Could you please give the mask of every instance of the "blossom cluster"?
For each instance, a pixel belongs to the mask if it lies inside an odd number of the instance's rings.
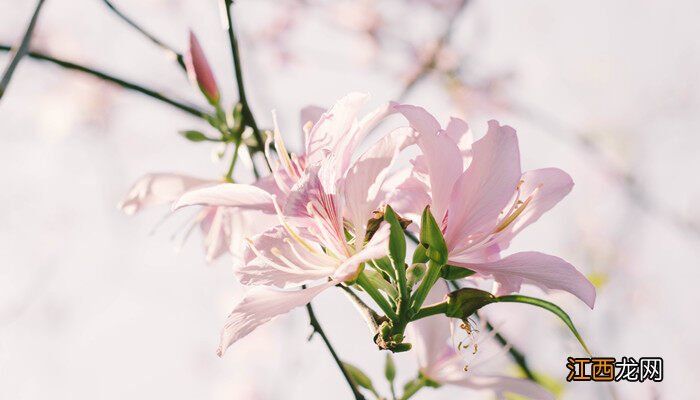
[[[271,172],[251,183],[215,182],[171,174],[151,174],[139,182],[122,205],[129,213],[154,203],[172,203],[173,210],[189,207],[201,207],[196,220],[203,228],[208,259],[228,252],[235,257],[235,276],[247,289],[244,299],[231,312],[222,331],[218,354],[268,321],[310,301],[321,292],[340,285],[346,291],[365,292],[386,315],[372,322],[376,332],[374,340],[380,349],[396,352],[411,350],[417,353],[424,384],[448,384],[522,394],[532,398],[552,398],[550,393],[529,381],[505,377],[483,376],[474,371],[464,372],[464,360],[448,340],[453,333],[451,318],[461,319],[471,332],[470,317],[482,306],[502,301],[517,301],[534,304],[535,299],[513,296],[525,284],[569,292],[593,308],[596,289],[575,267],[559,257],[531,251],[507,254],[508,247],[516,235],[543,215],[570,192],[574,183],[566,172],[552,167],[522,172],[516,130],[491,120],[484,136],[475,142],[466,122],[453,117],[444,128],[425,108],[390,102],[362,116],[369,96],[352,92],[326,110],[310,106],[302,111],[304,150],[300,155],[288,152],[276,122],[263,151]],[[494,283],[491,291],[478,290],[476,283],[488,279]],[[407,238],[415,240],[414,256],[407,258]],[[402,121],[398,127],[388,130],[382,128],[389,119]],[[445,283],[449,281],[459,289],[447,294]]]

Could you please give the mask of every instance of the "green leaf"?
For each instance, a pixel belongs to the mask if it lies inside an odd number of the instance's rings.
[[[591,356],[590,352],[567,313],[558,306],[548,301],[521,295],[509,295],[495,298],[496,302],[506,302],[530,304],[547,310],[558,316],[567,326],[577,339],[589,356]]]
[[[406,253],[406,241],[403,229],[395,213],[391,207],[387,205],[384,214],[385,221],[390,224],[389,254],[396,268],[404,268]]]
[[[450,265],[446,265],[441,271],[441,278],[448,280],[455,280],[467,277],[475,274],[475,272],[467,268],[456,266]]]
[[[426,255],[433,261],[443,266],[447,261],[448,252],[445,240],[441,230],[430,210],[429,206],[426,206],[423,212],[421,221],[420,242],[421,245],[426,248]]]
[[[346,362],[343,362],[343,366],[350,376],[355,383],[359,386],[369,390],[378,397],[378,394],[374,388],[371,379],[363,372],[358,368]]]
[[[211,139],[201,132],[200,131],[192,130],[186,130],[184,131],[180,131],[179,133],[185,138],[193,142],[210,141],[214,139]]]
[[[473,288],[463,288],[452,292],[447,295],[447,307],[445,315],[449,317],[465,320],[479,309],[489,304],[496,302],[498,300],[489,292]]]
[[[395,378],[396,371],[395,369],[395,365],[392,357],[390,353],[387,353],[386,357],[385,368],[385,375],[386,379],[390,382],[393,382]]]

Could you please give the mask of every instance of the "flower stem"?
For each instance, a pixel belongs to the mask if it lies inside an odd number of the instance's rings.
[[[405,390],[402,396],[401,395],[401,400],[406,400],[410,398],[414,395],[427,384],[427,380],[422,376],[411,382],[404,390]]]
[[[45,0],[39,0],[20,44],[6,69],[0,82],[0,99],[2,98],[12,78],[14,72],[21,59],[27,54],[29,46],[38,17]]]
[[[314,311],[310,302],[306,306],[306,307],[309,318],[310,324],[312,327],[314,333],[318,333],[321,337],[347,382],[351,389],[356,400],[365,400],[364,396],[360,393],[358,388],[346,369],[327,337],[315,315]]]
[[[123,88],[138,92],[159,101],[167,104],[196,117],[206,119],[208,114],[195,106],[190,105],[171,99],[152,89],[133,83],[98,70],[65,60],[59,59],[40,52],[30,51],[26,55],[31,58],[52,63],[67,69],[82,72],[108,82],[113,83]],[[12,50],[12,47],[6,45],[0,44],[0,51],[8,52]]]
[[[444,314],[447,310],[447,302],[442,302],[434,305],[429,306],[422,308],[413,316],[412,320],[416,320],[430,316],[440,314]]]
[[[429,292],[439,277],[443,265],[436,263],[431,260],[428,264],[428,268],[425,276],[418,287],[414,294],[411,309],[413,313],[418,313]]]
[[[144,36],[154,44],[163,50],[177,62],[180,67],[184,70],[186,69],[184,61],[183,55],[154,36],[147,31],[123,13],[109,0],[102,0],[109,8],[112,12],[126,23]]]

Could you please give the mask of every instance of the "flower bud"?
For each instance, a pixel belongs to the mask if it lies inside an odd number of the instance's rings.
[[[192,82],[198,86],[201,91],[212,105],[218,104],[220,99],[220,95],[216,81],[212,71],[204,53],[194,33],[190,30],[189,37],[189,47],[184,58],[186,68],[188,76]]]
[[[463,288],[448,294],[446,299],[447,305],[447,309],[445,315],[449,317],[465,320],[479,309],[498,300],[490,293],[485,291],[473,288]]]

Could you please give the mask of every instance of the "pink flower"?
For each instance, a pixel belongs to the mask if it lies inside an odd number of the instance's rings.
[[[368,97],[364,95],[350,94],[339,101],[306,129],[306,154],[302,157],[288,155],[277,128],[274,137],[279,161],[268,150],[268,158],[273,166],[272,178],[276,186],[266,191],[250,185],[225,184],[193,191],[182,196],[176,207],[194,204],[255,209],[278,215],[280,224],[253,238],[244,257],[245,264],[235,272],[243,284],[254,286],[227,319],[218,352],[221,356],[226,348],[272,318],[305,304],[323,290],[356,277],[360,272],[359,267],[364,261],[383,257],[387,251],[388,227],[382,227],[365,243],[368,222],[372,217],[372,212],[382,206],[389,192],[384,186],[390,169],[404,144],[410,129],[398,129],[386,135],[358,157],[353,157],[358,145],[389,112],[389,106],[383,106],[361,119],[356,116]],[[320,281],[321,283],[299,290],[283,290]],[[279,289],[263,287],[274,286]]]
[[[483,276],[493,277],[497,284],[496,293],[500,295],[518,291],[522,283],[531,283],[547,289],[557,289],[571,292],[592,308],[595,301],[595,290],[592,284],[569,263],[557,257],[536,252],[520,252],[501,258],[500,252],[506,249],[515,235],[537,220],[570,192],[573,183],[569,175],[558,169],[550,168],[521,172],[517,133],[511,128],[490,120],[487,134],[469,148],[464,145],[469,134],[466,122],[453,118],[443,131],[435,118],[422,108],[396,104],[395,109],[406,117],[417,134],[415,140],[423,153],[415,159],[412,176],[396,190],[397,203],[417,213],[426,205],[430,205],[432,213],[441,225],[449,251],[449,264],[471,269]]]
[[[231,254],[235,258],[241,258],[245,243],[244,238],[262,231],[255,228],[268,219],[272,218],[252,209],[247,213],[242,213],[232,208],[209,206],[202,208],[190,221],[185,229],[183,241],[188,237],[194,227],[198,225],[202,232],[206,257],[207,261],[212,261],[227,253]],[[126,198],[119,203],[117,207],[128,215],[132,215],[144,208],[172,203],[181,197],[186,192],[193,189],[209,187],[218,183],[217,181],[205,180],[189,176],[171,173],[152,173],[140,178],[131,188]]]
[[[193,84],[196,84],[210,103],[214,105],[219,103],[220,95],[216,81],[213,73],[198,40],[191,30],[189,33],[189,47],[184,57],[185,64],[188,75]]]
[[[467,342],[461,352],[455,349],[454,338],[459,332],[454,332],[453,321],[440,315],[425,318],[412,322],[408,328],[408,335],[413,345],[413,349],[418,359],[419,369],[422,376],[439,385],[452,385],[477,390],[487,390],[495,392],[499,399],[506,393],[511,393],[520,395],[530,399],[541,400],[554,400],[553,394],[537,384],[528,380],[498,375],[491,375],[483,371],[483,365],[486,359],[475,359],[482,354],[477,351],[477,346],[483,350],[485,339],[471,343]],[[435,303],[441,301],[446,293],[444,285],[437,284],[428,296],[428,303]],[[476,360],[467,362],[465,353],[470,355]],[[475,341],[475,336],[470,335],[470,340]],[[482,329],[481,335],[485,334]]]

